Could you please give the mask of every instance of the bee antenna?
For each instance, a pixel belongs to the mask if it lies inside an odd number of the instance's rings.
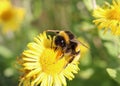
[[[80,44],[89,49],[89,47],[81,42],[79,41]]]
[[[89,49],[89,47],[81,42],[74,39],[70,40],[71,41],[76,42],[80,44]]]
[[[47,30],[47,32],[52,32],[59,33],[61,31],[57,30]]]

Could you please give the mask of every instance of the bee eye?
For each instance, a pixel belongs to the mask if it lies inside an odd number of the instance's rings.
[[[65,47],[66,45],[66,43],[64,37],[60,36],[56,36],[55,40],[55,44],[58,46]]]

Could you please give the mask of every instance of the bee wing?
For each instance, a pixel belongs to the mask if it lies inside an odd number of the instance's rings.
[[[58,33],[61,31],[59,30],[47,30],[47,32],[51,32]]]
[[[74,42],[75,42],[82,45],[87,48],[90,48],[88,46],[81,42],[75,39],[73,39],[69,41]]]

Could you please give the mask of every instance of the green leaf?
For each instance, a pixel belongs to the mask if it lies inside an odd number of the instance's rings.
[[[107,70],[107,72],[111,78],[112,78],[120,84],[120,68],[115,69],[109,68],[105,69]]]

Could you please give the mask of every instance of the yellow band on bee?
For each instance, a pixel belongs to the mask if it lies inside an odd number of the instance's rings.
[[[64,37],[67,44],[69,44],[69,37],[64,31],[60,31],[59,35],[63,36]]]

